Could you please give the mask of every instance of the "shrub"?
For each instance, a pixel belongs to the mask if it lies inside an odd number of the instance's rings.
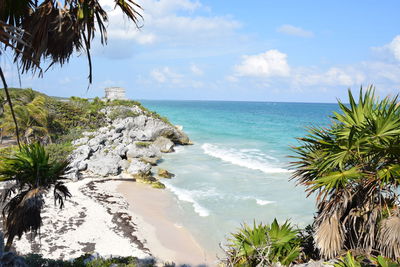
[[[66,261],[64,260],[55,260],[51,259],[43,258],[43,256],[38,254],[29,254],[24,257],[26,262],[29,267],[80,267],[107,267],[111,266],[122,267],[135,267],[139,266],[144,267],[153,267],[157,266],[155,259],[148,259],[140,260],[134,257],[116,257],[105,259],[101,257],[90,259],[92,256],[87,254],[73,260]]]
[[[139,115],[135,112],[131,110],[124,108],[116,108],[108,115],[109,119],[114,120],[118,119],[122,119],[130,117],[135,117]]]
[[[333,265],[335,266],[333,267],[362,267],[363,265],[361,264],[362,260],[363,259],[359,257],[357,258],[352,255],[351,252],[347,252],[346,256],[344,257],[339,258],[339,261]]]
[[[271,245],[270,260],[273,262],[279,262],[284,265],[287,266],[298,258],[300,254],[300,240],[297,235],[299,231],[294,229],[287,220],[283,225],[279,225],[275,218],[268,230],[268,234],[270,239]]]
[[[9,156],[13,154],[18,150],[18,146],[14,146],[16,145],[12,146],[9,146],[1,148],[0,149],[0,155],[5,156]]]
[[[287,220],[283,225],[279,225],[275,218],[271,225],[254,224],[252,228],[245,224],[243,226],[237,233],[233,233],[231,238],[227,241],[231,242],[227,246],[225,263],[229,266],[268,266],[269,264],[278,262],[286,266],[297,260],[300,254],[300,240],[297,235],[299,231],[294,229]]]
[[[399,261],[397,262],[393,261],[390,259],[384,257],[380,255],[371,259],[377,266],[382,267],[398,267],[400,266],[400,262]]]
[[[45,147],[47,153],[48,153],[50,161],[54,162],[54,161],[58,162],[67,160],[68,156],[71,154],[74,149],[74,148],[70,142],[66,142],[68,143],[61,143],[57,144],[57,143],[50,144]]]
[[[271,245],[268,238],[268,226],[261,224],[256,225],[255,221],[252,228],[245,223],[242,227],[237,233],[233,233],[231,238],[228,241],[230,242],[225,250],[226,256],[225,262],[227,266],[238,266],[245,265],[247,266],[268,265],[269,261],[269,256]]]
[[[56,260],[44,258],[43,259],[42,255],[36,254],[29,254],[25,256],[24,257],[26,262],[28,266],[33,267],[45,267],[43,266],[50,267],[77,267],[84,266],[83,264],[81,265],[74,265],[72,262],[60,260]]]
[[[84,131],[84,129],[80,127],[75,127],[71,129],[67,132],[67,133],[60,136],[59,137],[57,141],[57,142],[62,143],[69,143],[75,140],[82,138],[83,135],[82,134]]]

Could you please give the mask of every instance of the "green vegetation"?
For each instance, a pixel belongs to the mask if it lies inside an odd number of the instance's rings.
[[[233,233],[231,238],[228,240],[229,242],[226,252],[226,262],[227,266],[267,266],[278,262],[286,266],[288,266],[298,258],[300,254],[300,240],[297,235],[298,231],[294,229],[288,221],[281,225],[280,226],[275,218],[271,225],[254,224],[252,228],[245,224],[243,226],[237,233]]]
[[[51,160],[64,160],[73,149],[71,141],[81,138],[84,131],[92,131],[104,126],[107,124],[105,115],[101,110],[107,107],[115,107],[122,106],[127,108],[116,108],[109,113],[109,118],[113,120],[119,118],[134,117],[139,115],[128,108],[137,106],[146,114],[155,118],[161,119],[169,123],[166,119],[151,111],[142,106],[139,102],[130,100],[122,100],[104,101],[97,97],[90,100],[85,98],[73,97],[61,100],[47,96],[31,89],[24,89],[10,88],[9,91],[14,103],[14,108],[22,139],[26,143],[39,142],[46,145],[46,149],[50,155]],[[4,90],[0,90],[0,136],[14,136],[15,128],[10,110],[6,104],[3,94]],[[146,147],[150,144],[143,142],[139,142],[138,146]]]
[[[24,91],[19,91],[18,98],[14,98],[14,110],[22,139],[27,143],[35,141],[48,142],[50,137],[48,123],[48,112],[45,105],[46,100],[44,96],[36,93],[33,90],[29,89]],[[2,109],[4,112],[2,113],[0,126],[3,134],[10,135],[14,134],[15,130],[14,120],[10,111],[9,106],[4,105]]]
[[[73,145],[69,142],[66,142],[62,143],[55,143],[45,146],[46,151],[49,155],[49,160],[53,162],[57,162],[62,161],[68,158],[68,157],[74,149]]]
[[[287,266],[299,257],[300,253],[300,240],[297,235],[298,235],[298,231],[293,228],[287,220],[283,225],[279,225],[276,218],[268,228],[268,234],[271,245],[270,258],[271,262],[279,262],[284,265]]]
[[[356,258],[349,252],[347,252],[345,257],[340,257],[338,263],[334,264],[335,267],[362,267],[361,262],[362,258],[360,257]]]
[[[172,125],[171,122],[169,122],[168,118],[164,117],[160,115],[156,112],[150,110],[144,107],[140,102],[131,100],[114,100],[107,103],[111,106],[137,106],[144,112],[149,116],[153,117],[154,118],[159,119],[168,124]]]
[[[140,142],[137,142],[134,144],[138,147],[148,147],[153,143],[151,142],[144,142],[138,141]]]
[[[153,188],[160,189],[165,189],[165,185],[162,183],[158,181],[154,181],[156,182],[152,182],[151,185]]]
[[[31,267],[41,267],[45,266],[50,267],[107,267],[111,266],[120,267],[153,267],[157,266],[155,260],[140,261],[134,257],[115,257],[106,259],[99,257],[92,260],[90,255],[84,255],[72,261],[55,260],[43,258],[41,255],[35,254],[29,254],[24,257],[27,265]]]
[[[124,119],[128,117],[135,117],[139,115],[139,114],[134,112],[134,111],[127,109],[116,109],[112,111],[108,116],[111,120],[122,119]]]
[[[296,169],[293,177],[301,184],[306,186],[308,194],[317,194],[317,214],[314,222],[315,234],[315,243],[323,258],[332,258],[338,255],[342,250],[355,250],[368,254],[375,252],[392,259],[400,259],[400,248],[399,244],[400,236],[399,198],[400,156],[400,106],[397,102],[397,97],[380,100],[375,99],[373,88],[369,88],[364,94],[361,90],[358,104],[349,90],[349,107],[340,102],[338,103],[342,113],[334,113],[332,125],[325,128],[311,127],[307,136],[299,139],[302,144],[293,150],[297,153],[296,160],[293,165]]]
[[[265,264],[266,266],[269,262],[270,241],[267,234],[268,230],[266,226],[262,224],[256,225],[255,222],[253,228],[252,228],[245,224],[243,226],[237,233],[233,233],[231,238],[227,241],[231,242],[229,243],[225,252],[227,257],[225,262],[227,266],[245,266],[245,264],[248,266],[255,266]]]
[[[9,156],[15,153],[18,149],[18,147],[16,146],[8,146],[6,147],[0,148],[0,155],[3,156]]]
[[[5,218],[4,225],[5,235],[8,239],[4,250],[8,251],[12,245],[14,237],[21,237],[23,233],[30,232],[34,234],[39,230],[42,223],[41,213],[44,205],[44,201],[43,196],[51,190],[53,191],[55,203],[61,208],[63,207],[65,198],[71,196],[67,188],[62,182],[62,175],[65,173],[68,163],[67,161],[50,161],[44,147],[37,143],[27,145],[23,145],[20,150],[13,155],[9,156],[2,156],[0,159],[0,181],[14,180],[15,185],[6,189],[3,195],[3,214]]]
[[[376,257],[366,257],[361,255],[359,256],[353,256],[353,254],[349,251],[348,251],[345,256],[340,257],[337,262],[337,263],[334,264],[334,267],[369,267],[373,266],[382,267],[399,267],[400,263],[384,257],[380,255]]]

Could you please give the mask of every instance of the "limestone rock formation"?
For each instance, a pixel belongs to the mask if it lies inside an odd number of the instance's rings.
[[[151,178],[151,170],[161,158],[162,153],[169,153],[174,151],[174,146],[191,144],[187,135],[181,130],[151,113],[136,106],[129,107],[123,106],[106,107],[102,111],[106,117],[107,125],[91,132],[84,132],[83,137],[73,142],[75,149],[70,156],[70,170],[67,176],[75,180],[83,176],[99,176],[103,177],[127,175],[131,177],[140,178],[148,177],[143,182],[158,182],[155,178]],[[109,115],[121,111],[129,111],[130,117],[113,119]],[[161,188],[166,187],[160,183],[153,187]],[[168,172],[161,175],[170,176]]]

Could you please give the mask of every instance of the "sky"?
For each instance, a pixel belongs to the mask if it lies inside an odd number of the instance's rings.
[[[22,87],[31,88],[55,96],[103,97],[105,87],[116,86],[124,87],[130,99],[189,100],[277,101],[290,102],[334,102],[338,99],[346,100],[347,90],[358,91],[361,86],[375,85],[377,94],[383,97],[400,93],[400,0],[335,0],[314,1],[308,0],[253,0],[249,1],[227,0],[141,0],[143,20],[138,31],[119,10],[114,10],[113,0],[99,0],[104,8],[109,11],[108,46],[103,46],[95,39],[92,52],[93,62],[93,83],[88,90],[88,67],[85,54],[76,54],[67,65],[53,67],[40,78],[27,73],[21,77]],[[8,58],[3,57],[0,62],[5,71],[10,86],[19,87],[17,69]]]

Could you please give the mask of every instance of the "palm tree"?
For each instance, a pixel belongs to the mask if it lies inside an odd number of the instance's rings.
[[[20,130],[23,135],[25,143],[30,143],[33,141],[42,141],[42,142],[50,140],[50,137],[48,127],[48,113],[45,105],[46,99],[42,96],[29,96],[27,99],[24,95],[24,100],[29,101],[31,100],[31,102],[23,102],[18,105],[14,107],[15,114]],[[14,128],[15,126],[13,120],[12,115],[9,109],[6,109],[5,115],[1,126],[5,132],[10,134],[15,130]]]
[[[400,257],[400,224],[399,199],[398,195],[400,179],[400,107],[397,96],[381,100],[374,98],[374,89],[370,86],[364,94],[361,88],[358,104],[349,90],[349,106],[339,102],[341,113],[334,113],[331,124],[327,128],[311,127],[307,136],[299,139],[301,145],[294,148],[296,160],[293,164],[295,171],[293,177],[300,184],[306,186],[309,195],[315,194],[317,198],[317,212],[314,224],[316,245],[319,249],[322,256],[326,258],[331,258],[338,255],[340,251],[352,249],[367,254],[377,251],[386,256],[395,259]]]
[[[0,95],[0,144],[2,144],[3,140],[3,127],[1,125],[3,124],[4,114],[4,109],[6,101],[6,99],[2,96],[4,95]]]
[[[14,61],[20,62],[21,72],[38,71],[42,75],[41,61],[49,62],[48,69],[57,62],[61,65],[68,62],[74,52],[86,52],[89,68],[89,84],[92,84],[92,65],[90,52],[91,44],[95,36],[95,31],[99,31],[101,43],[105,44],[107,40],[107,33],[105,25],[108,21],[107,13],[98,0],[47,0],[43,1],[31,0],[0,0],[0,56],[5,48],[10,48],[14,53]],[[114,0],[116,6],[139,28],[138,22],[142,17],[139,11],[141,7],[132,0]],[[20,145],[17,120],[15,116],[5,77],[0,66],[0,77],[3,83],[15,127],[17,141]]]
[[[3,0],[0,4],[0,41],[6,47],[11,47],[15,53],[15,60],[20,60],[22,72],[40,69],[40,61],[49,60],[50,66],[57,63],[62,65],[68,61],[74,51],[86,52],[89,65],[89,77],[90,83],[92,78],[91,68],[92,68],[90,53],[91,43],[95,36],[95,30],[99,31],[101,43],[105,44],[107,40],[107,34],[105,25],[108,21],[107,13],[104,9],[99,0],[48,0],[44,1],[26,0]],[[114,0],[115,4],[122,12],[130,20],[138,27],[138,22],[142,17],[139,11],[141,8],[137,3],[132,0]]]
[[[6,252],[10,249],[14,239],[16,236],[20,238],[23,234],[30,231],[34,234],[39,230],[42,223],[41,213],[44,206],[44,196],[51,190],[53,191],[55,204],[56,202],[61,209],[64,205],[64,198],[72,196],[62,181],[62,176],[65,172],[67,168],[68,162],[64,161],[60,162],[51,162],[43,146],[37,143],[21,146],[21,150],[12,156],[0,158],[0,181],[15,181],[11,188],[7,188],[2,196],[2,201],[4,205],[3,212],[5,231],[5,236],[7,237]]]

